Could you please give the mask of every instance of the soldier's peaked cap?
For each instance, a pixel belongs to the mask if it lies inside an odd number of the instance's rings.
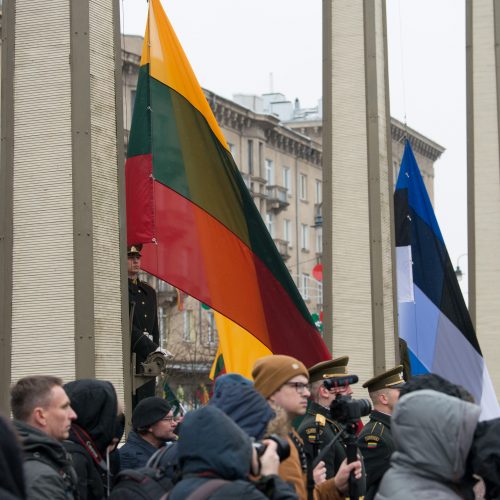
[[[133,244],[135,245],[128,246],[127,249],[127,253],[129,256],[132,255],[136,254],[140,256],[141,255],[142,245],[143,244]]]
[[[318,363],[309,368],[310,383],[317,381],[340,377],[344,377],[349,375],[347,367],[349,359],[349,356],[343,356]]]
[[[393,368],[370,379],[363,384],[363,388],[367,388],[369,392],[373,392],[381,389],[388,388],[398,389],[402,387],[405,383],[403,377],[403,367],[404,366],[400,365]]]

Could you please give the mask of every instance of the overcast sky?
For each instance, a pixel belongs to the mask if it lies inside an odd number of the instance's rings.
[[[437,216],[454,266],[460,255],[467,252],[466,177],[465,28],[465,0],[387,0],[391,115],[412,127],[446,148],[446,152],[436,164],[435,201]],[[270,91],[281,92],[291,100],[299,98],[302,106],[315,106],[321,95],[322,79],[321,0],[162,0],[163,6],[202,86],[226,97],[239,93],[259,94]],[[119,0],[123,10],[122,26],[125,33],[144,35],[147,10],[147,0]],[[467,260],[464,256],[460,261],[461,268],[466,271]]]

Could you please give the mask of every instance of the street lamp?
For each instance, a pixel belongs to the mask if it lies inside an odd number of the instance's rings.
[[[456,266],[455,273],[456,277],[459,282],[462,280],[464,274],[459,265],[460,259],[463,257],[469,255],[466,253],[460,254],[457,260],[457,264]]]

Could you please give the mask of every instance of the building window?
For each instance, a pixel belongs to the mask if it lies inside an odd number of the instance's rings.
[[[301,224],[301,246],[302,250],[308,250],[309,248],[309,226],[306,224]]]
[[[188,342],[194,342],[195,338],[195,320],[193,310],[183,310],[183,341]]]
[[[283,234],[283,239],[287,242],[290,247],[292,246],[292,236],[291,225],[291,221],[287,219],[284,219]]]
[[[287,190],[288,195],[291,195],[292,193],[291,176],[291,172],[289,167],[283,167],[283,185]]]
[[[315,203],[318,204],[322,203],[322,184],[321,180],[316,179],[315,184]]]
[[[235,153],[235,148],[234,144],[228,142],[228,147],[230,152],[233,157],[234,157]]]
[[[316,230],[316,253],[322,253],[323,248],[322,235],[322,227],[318,227]]]
[[[303,174],[299,174],[299,196],[301,200],[307,200],[307,176]]]
[[[270,237],[274,237],[274,219],[273,214],[268,212],[267,214],[266,212],[266,225],[270,235],[272,236]]]
[[[304,300],[308,300],[309,298],[309,275],[305,273],[302,273],[301,278],[301,293]]]
[[[265,178],[269,186],[270,185],[274,185],[275,183],[274,167],[274,163],[271,159],[266,159],[265,162]]]
[[[208,313],[207,336],[207,343],[209,344],[213,344],[217,343],[217,335],[216,324],[214,315],[213,311],[209,311]]]
[[[253,175],[254,171],[254,167],[253,162],[254,164],[253,145],[253,140],[248,140],[248,172]]]

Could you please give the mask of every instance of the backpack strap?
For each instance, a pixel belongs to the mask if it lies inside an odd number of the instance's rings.
[[[172,447],[174,443],[169,441],[166,445],[160,448],[154,452],[148,460],[146,464],[146,467],[156,468],[159,467],[159,466],[164,454]]]
[[[136,488],[130,488],[135,483],[141,494],[138,498],[161,499],[167,498],[166,494],[173,486],[172,481],[163,474],[161,470],[145,467],[137,469],[127,469],[119,472],[116,478],[116,482],[113,490],[115,494],[115,498],[120,498],[119,491],[133,491],[137,492]]]
[[[210,479],[204,483],[193,491],[187,498],[187,500],[206,500],[214,493],[230,482],[230,481],[222,479]]]

